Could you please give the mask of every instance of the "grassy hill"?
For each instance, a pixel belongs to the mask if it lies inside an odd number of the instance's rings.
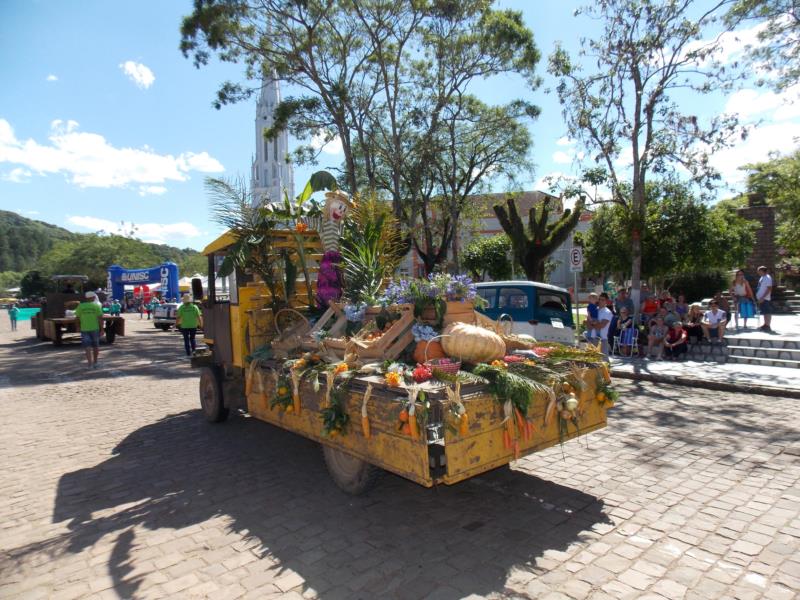
[[[188,248],[182,249],[163,244],[146,243],[136,239],[116,235],[78,234],[45,222],[29,219],[12,212],[0,211],[0,284],[7,288],[17,286],[25,271],[39,271],[44,278],[54,274],[87,274],[95,286],[104,286],[106,269],[110,264],[118,264],[127,268],[147,268],[169,260],[176,263],[182,276],[206,271],[207,263],[205,257],[195,250]]]
[[[64,229],[48,223],[23,217],[13,212],[0,210],[0,272],[9,271],[21,272],[35,268],[39,258],[51,249],[57,242],[71,240],[77,235]]]

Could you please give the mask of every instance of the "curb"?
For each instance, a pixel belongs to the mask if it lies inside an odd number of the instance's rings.
[[[714,390],[731,392],[756,394],[777,397],[800,398],[800,389],[782,388],[752,384],[719,382],[671,375],[661,375],[649,373],[635,373],[611,368],[610,373],[615,378],[658,383],[662,383]]]

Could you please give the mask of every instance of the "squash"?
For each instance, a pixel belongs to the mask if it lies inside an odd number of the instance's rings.
[[[494,360],[502,359],[506,349],[505,343],[499,335],[485,328],[462,322],[455,322],[445,328],[441,344],[446,354],[451,357],[470,363],[488,363]]]
[[[440,342],[435,340],[429,342],[425,340],[417,341],[413,354],[414,362],[421,364],[426,362],[426,345],[427,347],[427,360],[439,358],[444,358],[447,356]]]

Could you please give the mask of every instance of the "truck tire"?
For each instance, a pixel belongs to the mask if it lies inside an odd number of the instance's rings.
[[[378,467],[342,451],[323,444],[322,450],[328,472],[335,484],[343,491],[351,495],[360,495],[366,493],[376,482],[382,470]]]
[[[199,393],[202,412],[207,421],[215,423],[224,421],[228,416],[229,410],[224,406],[220,382],[214,370],[209,367],[204,367],[200,369],[200,376]]]

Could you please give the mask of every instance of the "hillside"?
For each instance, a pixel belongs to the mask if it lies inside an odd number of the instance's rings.
[[[205,271],[207,267],[206,259],[198,252],[190,248],[181,249],[163,244],[146,243],[139,240],[116,235],[80,234],[71,232],[51,224],[26,218],[12,212],[0,211],[0,276],[6,275],[2,282],[6,288],[18,284],[24,271],[39,270],[43,276],[61,273],[78,273],[87,274],[95,285],[104,285],[106,268],[111,264],[119,264],[127,268],[146,268],[168,261],[177,263],[181,276]]]
[[[25,271],[34,268],[39,258],[53,247],[56,242],[74,239],[77,234],[48,223],[23,217],[13,212],[0,210],[0,272],[7,271]]]

